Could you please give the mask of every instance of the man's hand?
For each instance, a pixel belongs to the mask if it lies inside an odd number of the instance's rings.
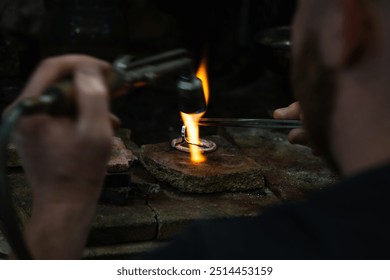
[[[278,109],[273,112],[273,117],[276,119],[284,119],[299,120],[303,120],[303,114],[301,110],[299,102],[294,102],[287,107]],[[295,128],[290,131],[288,135],[288,139],[290,143],[295,144],[305,145],[311,147],[313,155],[319,155],[315,148],[311,145],[308,132],[303,128]]]
[[[27,97],[40,95],[51,84],[59,80],[66,75],[72,75],[77,94],[76,98],[78,113],[75,118],[44,115],[37,115],[22,117],[18,124],[13,138],[21,157],[25,171],[33,189],[33,205],[32,216],[25,230],[25,236],[29,248],[34,258],[43,259],[67,259],[80,258],[88,235],[90,225],[94,216],[104,178],[107,163],[110,153],[113,133],[112,120],[109,110],[108,99],[108,93],[104,77],[110,69],[110,65],[103,61],[84,55],[66,55],[45,60],[34,73],[21,95],[16,102]]]

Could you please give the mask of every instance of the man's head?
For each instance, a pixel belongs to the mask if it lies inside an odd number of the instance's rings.
[[[390,70],[384,61],[390,63],[389,54],[385,47],[389,45],[389,28],[386,24],[386,12],[390,16],[390,1],[384,0],[300,0],[294,23],[293,34],[293,85],[296,96],[300,102],[304,114],[305,124],[312,138],[313,142],[322,153],[333,169],[345,174],[345,168],[339,154],[340,144],[346,133],[339,133],[341,129],[339,123],[345,129],[352,129],[357,125],[352,123],[351,114],[359,114],[363,108],[353,108],[353,104],[362,104],[356,100],[383,98],[390,102],[390,83],[383,78],[385,69]],[[374,89],[370,83],[379,84],[383,92],[368,93]],[[367,106],[380,106],[379,102],[370,102]],[[351,98],[351,91],[358,87],[355,97]],[[370,112],[375,112],[374,108],[365,108]],[[348,141],[352,143],[352,137],[348,136]]]

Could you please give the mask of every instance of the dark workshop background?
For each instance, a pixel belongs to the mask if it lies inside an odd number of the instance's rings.
[[[194,1],[162,0],[0,0],[1,33],[0,40],[0,100],[1,110],[13,101],[21,91],[32,71],[42,58],[65,53],[86,53],[111,61],[123,53],[139,56],[150,55],[177,48],[185,48],[192,52],[196,65],[203,56],[207,56],[211,96],[206,116],[255,118],[262,117],[270,117],[269,111],[288,104],[293,101],[289,83],[289,60],[286,51],[281,55],[259,43],[259,35],[272,28],[291,25],[295,4],[294,0],[250,0],[212,1],[200,0]],[[132,138],[137,144],[152,143],[170,140],[178,135],[181,124],[173,87],[162,84],[133,90],[119,102],[114,102],[112,109],[122,120],[123,126],[132,129]]]

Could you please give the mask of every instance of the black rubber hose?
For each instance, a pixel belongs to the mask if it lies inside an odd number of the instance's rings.
[[[28,249],[19,226],[19,222],[13,202],[12,193],[9,186],[6,173],[7,153],[7,148],[12,131],[20,116],[23,114],[24,106],[20,105],[13,108],[6,114],[1,125],[0,132],[0,218],[4,225],[4,232],[9,243],[13,251],[13,253],[17,259],[26,260],[32,259],[32,256]]]

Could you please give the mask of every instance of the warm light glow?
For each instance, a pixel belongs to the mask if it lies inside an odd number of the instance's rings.
[[[199,119],[203,116],[205,112],[194,114],[188,114],[181,112],[181,116],[184,123],[187,129],[187,137],[189,142],[200,145],[199,129],[198,122],[199,124]],[[206,104],[208,104],[209,96],[209,84],[208,84],[206,60],[204,57],[201,62],[198,70],[196,76],[202,81],[203,91],[205,96]],[[191,160],[194,163],[201,163],[206,161],[206,157],[202,154],[201,150],[198,146],[194,145],[189,145]]]

